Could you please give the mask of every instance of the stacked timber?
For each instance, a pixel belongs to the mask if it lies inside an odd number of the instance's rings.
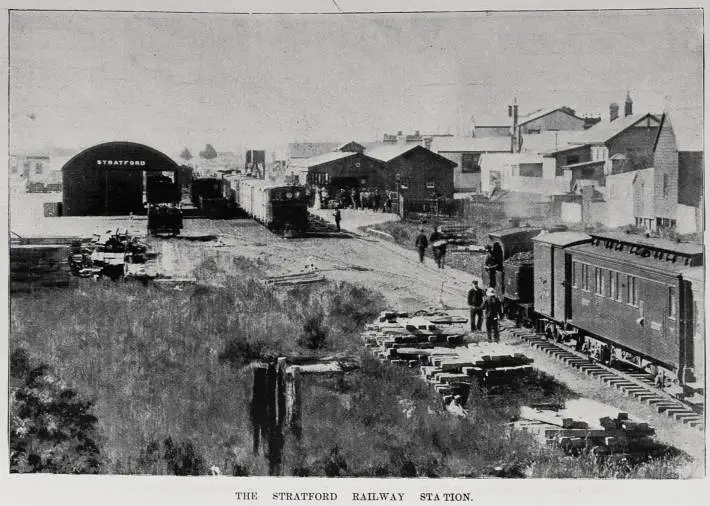
[[[308,284],[323,282],[325,281],[325,277],[317,272],[301,272],[303,273],[298,273],[275,276],[268,277],[263,281],[267,286],[274,287],[289,287]]]
[[[558,406],[526,406],[521,408],[520,419],[512,424],[514,428],[526,431],[536,436],[547,445],[558,446],[567,451],[577,451],[584,448],[593,448],[611,453],[632,453],[646,451],[656,445],[652,438],[656,430],[647,423],[630,419],[628,413],[616,412],[597,418],[592,418],[591,412],[599,413],[598,409],[591,409],[589,414],[572,416],[568,409]]]
[[[10,244],[10,292],[32,291],[42,287],[65,287],[71,284],[71,274],[68,264],[68,258],[71,253],[71,247],[66,244]]]
[[[365,346],[382,361],[411,368],[418,368],[422,379],[430,383],[441,396],[447,409],[453,413],[460,414],[465,404],[472,385],[492,386],[529,374],[532,370],[532,360],[505,344],[493,343],[463,345],[465,330],[456,324],[467,320],[439,311],[410,313],[394,311],[385,311],[372,323],[367,325],[362,335]]]

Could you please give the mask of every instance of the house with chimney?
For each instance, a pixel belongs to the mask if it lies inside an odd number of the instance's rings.
[[[558,106],[545,109],[540,109],[517,118],[518,131],[519,135],[534,134],[552,131],[579,131],[587,129],[601,119],[589,116],[585,117],[578,116],[575,110],[566,106]],[[510,106],[508,118],[483,116],[474,116],[473,137],[503,137],[510,136],[515,121],[513,108],[518,106]]]
[[[654,148],[660,125],[660,118],[652,113],[634,114],[632,98],[627,94],[623,117],[619,117],[619,106],[616,102],[610,105],[609,121],[600,122],[592,127],[573,136],[553,150],[546,152],[543,156],[555,158],[555,174],[566,179],[569,183],[571,189],[579,179],[595,181],[598,186],[605,186],[607,176],[627,172],[644,169],[652,166]]]

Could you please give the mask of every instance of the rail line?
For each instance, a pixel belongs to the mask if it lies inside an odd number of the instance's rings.
[[[651,374],[642,372],[627,372],[611,368],[593,360],[581,353],[571,350],[567,346],[547,340],[543,334],[532,333],[529,329],[514,328],[509,330],[510,334],[524,341],[532,347],[538,349],[597,380],[620,391],[623,395],[634,398],[654,408],[661,414],[665,414],[670,418],[694,428],[702,432],[704,428],[704,416],[682,401],[655,387],[654,378]]]

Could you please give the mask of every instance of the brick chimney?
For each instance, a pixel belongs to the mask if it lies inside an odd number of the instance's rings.
[[[627,91],[627,94],[625,102],[625,112],[624,110],[625,117],[627,117],[633,114],[633,102],[630,96],[630,92]]]
[[[611,122],[615,121],[618,117],[619,113],[619,104],[615,103],[611,103],[609,108],[610,112],[610,122]]]

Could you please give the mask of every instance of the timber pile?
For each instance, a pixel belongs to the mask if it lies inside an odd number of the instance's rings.
[[[525,406],[521,408],[520,419],[511,424],[514,428],[532,433],[547,445],[558,446],[567,451],[578,451],[584,448],[593,448],[611,453],[632,453],[647,452],[658,445],[652,438],[656,430],[647,423],[631,420],[628,413],[618,412],[597,418],[577,414],[573,415],[561,406],[545,405],[547,406]],[[599,409],[586,410],[596,412],[598,417]]]
[[[71,274],[67,260],[72,248],[66,244],[10,244],[10,292],[32,291],[40,287],[65,287],[71,284]]]
[[[288,274],[284,275],[267,277],[264,282],[267,286],[274,287],[288,287],[321,282],[325,282],[325,277],[317,272],[301,272],[303,273]]]
[[[367,325],[362,335],[365,346],[382,361],[411,368],[419,368],[422,379],[430,383],[442,397],[446,407],[464,407],[473,383],[487,387],[508,382],[515,378],[519,378],[532,373],[532,359],[514,351],[510,345],[498,343],[469,344],[465,349],[462,345],[465,329],[455,324],[467,319],[446,314],[440,311],[408,313],[395,311],[385,311],[372,323]],[[421,316],[429,313],[429,317]]]

